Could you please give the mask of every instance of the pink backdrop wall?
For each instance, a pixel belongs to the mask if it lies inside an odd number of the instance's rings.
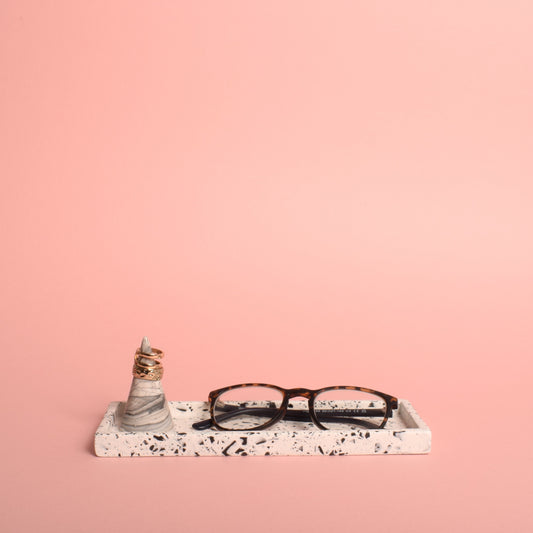
[[[1,275],[2,409],[0,527],[5,532],[48,531],[250,531],[500,532],[531,530],[532,466],[531,437],[533,206],[533,43],[531,2],[309,2],[17,2],[4,0],[0,7]],[[169,400],[202,399],[215,387],[251,380],[310,387],[342,383],[373,387],[410,400],[433,430],[433,450],[429,456],[312,458],[98,459],[91,453],[91,439],[108,403],[127,397],[133,352],[144,334],[167,353],[164,386]],[[145,497],[150,513],[138,510]]]

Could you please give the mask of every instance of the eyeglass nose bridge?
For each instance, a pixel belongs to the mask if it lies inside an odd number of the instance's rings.
[[[286,398],[287,400],[298,397],[303,397],[309,400],[312,396],[312,392],[314,392],[309,389],[303,388],[295,388],[291,389],[286,390]]]

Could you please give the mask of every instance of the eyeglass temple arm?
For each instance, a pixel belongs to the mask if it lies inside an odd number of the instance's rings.
[[[330,410],[329,416],[323,416],[328,411],[321,411],[321,421],[336,423],[351,423],[356,422],[360,425],[372,429],[376,429],[380,426],[364,420],[354,420],[345,416],[341,417],[338,415],[348,415],[383,416],[383,411],[379,409],[345,409],[340,412],[335,413]],[[217,416],[218,420],[223,421],[243,414],[255,416],[269,416],[278,410],[275,408],[240,408],[236,406],[226,406],[226,412]],[[306,410],[291,410],[286,412],[284,419],[296,421],[311,421],[310,413]],[[193,424],[192,427],[199,430],[208,429],[212,424],[212,419],[207,419]]]

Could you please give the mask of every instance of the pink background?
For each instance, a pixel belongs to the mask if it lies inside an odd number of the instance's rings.
[[[471,532],[532,531],[532,470],[531,417],[533,273],[533,9],[530,1],[276,2],[2,1],[0,8],[1,271],[2,408],[0,527],[4,532],[187,531],[274,531]],[[92,438],[108,403],[127,397],[133,353],[144,334],[167,353],[164,387],[169,400],[205,399],[209,389],[255,379],[289,387],[349,384],[372,387],[410,400],[434,432],[429,456],[376,457],[99,459],[92,454]]]

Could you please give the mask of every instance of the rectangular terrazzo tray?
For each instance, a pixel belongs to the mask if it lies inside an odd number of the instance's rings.
[[[162,433],[146,432],[125,432],[120,430],[120,419],[125,402],[111,402],[95,435],[95,454],[101,457],[159,456],[240,456],[345,455],[416,454],[428,454],[431,447],[431,431],[407,400],[399,400],[399,407],[384,429],[321,430],[311,423],[284,420],[263,431],[243,431],[193,430],[192,423],[209,418],[208,403],[197,401],[168,401],[175,430]],[[306,401],[293,402],[297,408],[306,408]]]

